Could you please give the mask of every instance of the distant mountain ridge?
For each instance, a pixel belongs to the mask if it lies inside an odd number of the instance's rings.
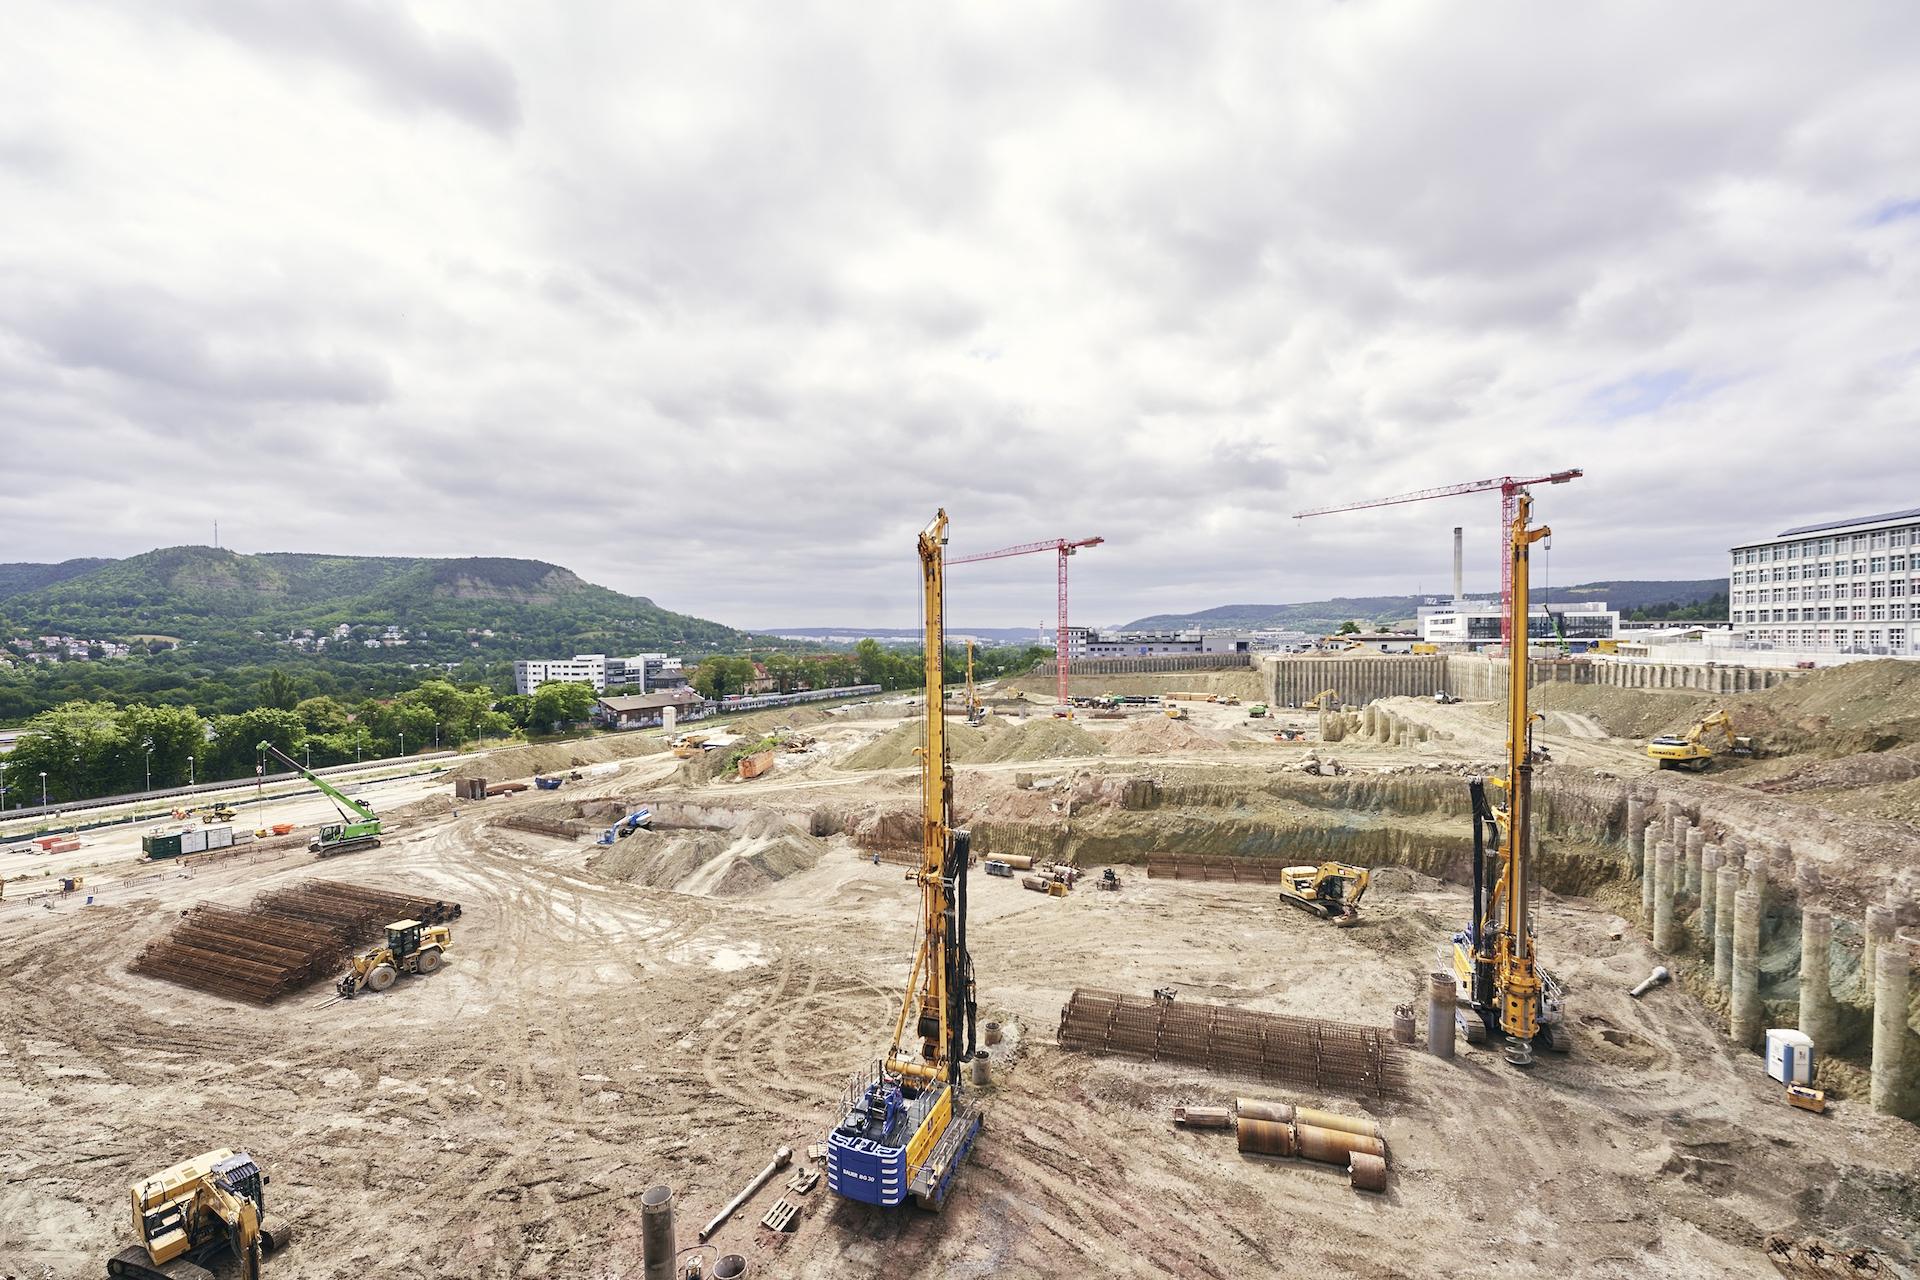
[[[285,653],[288,633],[311,630],[322,637],[338,626],[397,627],[408,633],[404,656],[412,661],[567,656],[577,652],[697,651],[740,648],[754,637],[725,625],[659,608],[653,601],[590,584],[568,569],[542,561],[492,557],[452,558],[338,556],[300,553],[243,554],[204,546],[168,547],[125,559],[0,566],[0,635],[54,633],[100,638],[157,633],[232,650]]]
[[[1349,598],[1287,604],[1248,604],[1226,605],[1190,613],[1153,615],[1125,624],[1123,630],[1238,629],[1328,631],[1351,619],[1383,627],[1411,621],[1427,595],[1403,595]],[[1535,600],[1548,603],[1576,603],[1601,599],[1624,614],[1655,605],[1689,605],[1705,603],[1726,592],[1728,582],[1723,578],[1702,580],[1610,580],[1535,591]]]

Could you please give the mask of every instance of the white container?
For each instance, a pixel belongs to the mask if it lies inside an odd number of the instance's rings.
[[[1767,1030],[1765,1034],[1766,1071],[1769,1076],[1777,1081],[1790,1084],[1811,1084],[1815,1072],[1813,1042],[1807,1035],[1796,1029],[1777,1028]]]
[[[181,841],[181,851],[182,855],[203,852],[207,846],[204,831],[196,829],[182,832]]]
[[[205,829],[204,836],[204,848],[211,850],[230,847],[234,843],[233,836],[233,830],[231,826],[210,826]]]

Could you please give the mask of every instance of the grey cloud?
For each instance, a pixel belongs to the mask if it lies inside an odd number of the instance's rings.
[[[136,26],[49,2],[36,12],[93,52],[32,92],[63,158],[30,174],[0,166],[0,426],[32,443],[7,454],[45,501],[15,540],[19,557],[120,554],[194,536],[144,485],[233,510],[241,546],[543,557],[667,605],[738,623],[913,621],[912,534],[942,504],[967,550],[1069,534],[1110,540],[1073,565],[1080,616],[1114,622],[1163,608],[1393,590],[1445,580],[1451,525],[1468,527],[1471,581],[1494,577],[1492,496],[1294,523],[1295,509],[1525,470],[1585,465],[1588,479],[1541,496],[1557,535],[1554,578],[1709,574],[1752,528],[1901,504],[1885,487],[1912,470],[1920,220],[1898,213],[1920,160],[1920,89],[1902,63],[1920,16],[1644,6],[1555,14],[1499,3],[1461,11],[1358,2],[1298,12],[1262,6],[935,8],[794,4],[753,22],[670,4],[430,10],[199,0],[159,53]],[[1051,567],[1042,558],[976,566],[955,597],[968,623],[1033,623],[1052,609]],[[260,503],[287,462],[376,480],[355,502]],[[196,76],[144,116],[78,109],[177,65]],[[236,52],[261,68],[241,118],[221,107]],[[395,126],[393,105],[474,122],[485,136]],[[1686,378],[1657,395],[1631,380],[1663,370]],[[141,481],[96,466],[100,439]]]
[[[0,310],[16,334],[39,345],[51,360],[69,368],[98,370],[138,382],[238,401],[322,401],[354,405],[376,404],[392,393],[387,371],[375,360],[285,331],[270,309],[232,308],[225,312],[153,289],[128,287],[53,293],[49,296],[18,295]]]
[[[387,100],[403,107],[439,109],[476,127],[502,136],[514,133],[523,122],[517,80],[508,62],[487,46],[460,35],[428,31],[403,4],[361,0],[192,0],[177,11],[245,46],[282,57],[327,63],[353,74]]]

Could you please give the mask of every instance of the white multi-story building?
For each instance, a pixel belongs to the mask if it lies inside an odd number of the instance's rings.
[[[577,682],[590,684],[597,693],[606,689],[607,660],[604,654],[576,655],[567,660],[516,660],[514,667],[516,693],[531,694],[544,682]]]
[[[1531,605],[1528,621],[1529,642],[1544,645],[1563,644],[1575,652],[1584,651],[1598,641],[1618,638],[1620,625],[1619,611],[1609,609],[1603,600]],[[1421,641],[1477,649],[1500,645],[1504,612],[1499,600],[1464,600],[1419,606],[1416,611]]]
[[[1068,627],[1066,635],[1069,660],[1158,656],[1188,656],[1247,653],[1254,647],[1252,634],[1190,631],[1182,632],[1127,632],[1103,633],[1092,628]],[[1054,638],[1050,634],[1044,642],[1051,646]]]
[[[1798,651],[1913,656],[1920,645],[1920,530],[1920,508],[1792,528],[1776,536],[1732,547],[1729,594],[1731,620],[1734,633],[1752,645]]]
[[[603,654],[585,654],[562,660],[517,660],[514,665],[516,693],[530,694],[545,682],[580,682],[590,684],[598,694],[610,688],[636,687],[644,693],[660,686],[674,687],[686,684],[680,661],[661,654],[647,654],[614,658]]]

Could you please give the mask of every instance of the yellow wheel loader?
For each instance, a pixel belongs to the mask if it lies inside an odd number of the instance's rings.
[[[243,1280],[259,1280],[261,1259],[288,1246],[293,1235],[289,1225],[271,1229],[263,1225],[265,1177],[250,1155],[220,1148],[183,1162],[130,1185],[133,1229],[141,1241],[108,1260],[107,1275],[135,1280],[214,1280],[213,1265],[218,1254],[230,1251],[238,1261]]]
[[[417,920],[401,920],[387,925],[387,942],[351,959],[348,972],[338,981],[337,990],[342,998],[351,998],[362,989],[383,992],[393,985],[400,974],[429,974],[441,967],[452,940],[451,929],[444,925],[428,926]]]
[[[1360,902],[1370,882],[1370,871],[1365,868],[1331,861],[1314,866],[1290,866],[1282,871],[1281,894],[1287,902],[1342,927],[1348,927],[1358,923]]]

